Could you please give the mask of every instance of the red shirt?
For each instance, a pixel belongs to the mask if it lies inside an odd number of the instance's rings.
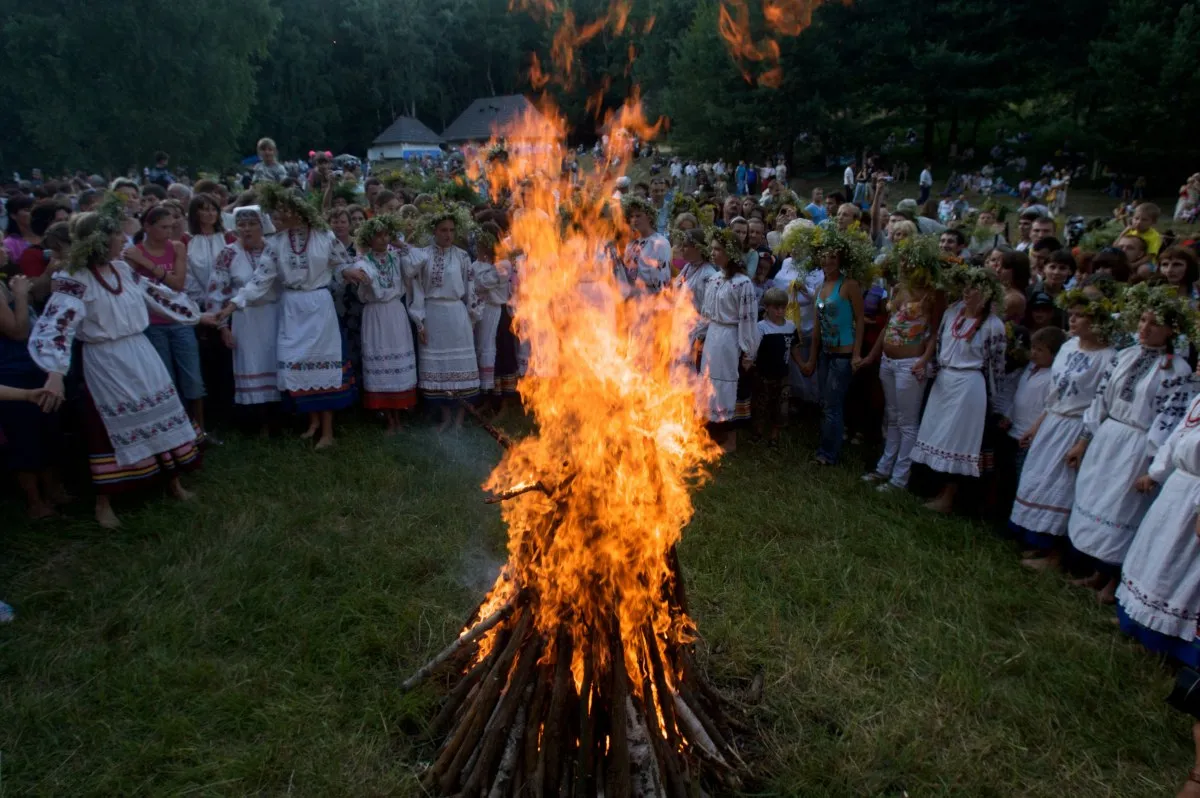
[[[39,245],[29,247],[25,250],[17,261],[17,266],[21,273],[29,278],[34,279],[43,275],[49,263],[44,254],[44,249]]]

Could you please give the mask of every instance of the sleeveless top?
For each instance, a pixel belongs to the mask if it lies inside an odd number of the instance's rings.
[[[164,274],[169,274],[174,270],[175,260],[175,253],[171,242],[167,242],[161,255],[156,256],[151,254],[145,247],[144,242],[139,242],[136,247],[140,253],[154,264],[164,269]],[[169,325],[175,323],[171,320],[158,314],[150,312],[150,325]],[[160,283],[163,281],[156,279],[150,272],[138,268],[137,273],[155,283]]]
[[[823,346],[829,348],[839,348],[853,345],[855,337],[855,322],[852,305],[849,300],[840,294],[845,278],[840,276],[829,297],[816,300],[820,319],[820,331]]]

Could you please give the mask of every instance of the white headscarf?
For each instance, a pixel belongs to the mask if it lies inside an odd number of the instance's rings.
[[[236,207],[233,212],[235,224],[239,216],[247,215],[252,216],[259,221],[264,236],[270,235],[276,232],[269,215],[264,213],[259,205]]]

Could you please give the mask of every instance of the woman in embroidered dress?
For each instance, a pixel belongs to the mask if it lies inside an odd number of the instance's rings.
[[[202,309],[206,307],[213,269],[224,248],[235,241],[236,237],[224,228],[221,209],[216,197],[206,194],[196,194],[189,202],[187,210],[187,224],[190,236],[187,242],[187,268],[185,291],[195,304]],[[234,390],[232,378],[232,358],[218,331],[207,326],[196,329],[202,377],[208,395],[207,410],[210,416],[227,415]]]
[[[1200,668],[1200,648],[1197,644],[1197,629],[1200,618],[1200,483],[1200,398],[1195,398],[1181,421],[1157,452],[1146,474],[1139,479],[1139,488],[1149,493],[1162,488],[1143,518],[1125,559],[1120,587],[1115,591],[1121,630],[1138,640],[1149,650],[1166,655],[1192,668]]]
[[[233,352],[234,403],[244,407],[258,407],[278,402],[281,398],[277,377],[277,353],[280,288],[273,284],[265,294],[233,313],[231,318],[219,328],[222,345]],[[258,205],[235,208],[233,215],[239,239],[222,250],[213,268],[207,293],[206,310],[215,315],[241,290],[252,281],[261,261],[271,256],[265,234],[274,230]],[[260,420],[265,423],[265,415]]]
[[[359,292],[346,282],[343,275],[335,275],[330,285],[336,311],[345,342],[346,355],[354,371],[356,384],[361,384],[363,376],[362,343],[363,305]],[[348,207],[336,207],[326,212],[325,219],[338,242],[342,244],[353,262],[360,253],[356,246],[351,215]]]
[[[360,254],[356,266],[367,278],[357,288],[362,304],[362,348],[364,375],[364,407],[371,410],[383,410],[387,419],[387,435],[393,435],[402,429],[400,411],[410,409],[416,405],[417,370],[409,315],[404,303],[405,281],[399,255],[391,246],[400,231],[400,219],[383,213],[360,225],[356,240],[357,250]]]
[[[678,298],[690,301],[698,314],[697,320],[689,334],[689,340],[693,345],[698,337],[703,322],[702,318],[703,306],[709,284],[720,276],[720,272],[709,260],[709,247],[703,231],[698,229],[690,229],[679,233],[679,249],[685,263],[673,282]]]
[[[413,291],[409,311],[418,328],[418,384],[424,398],[440,408],[442,420],[439,430],[445,432],[453,421],[456,428],[461,427],[466,410],[458,403],[473,400],[479,393],[480,381],[473,328],[482,310],[476,292],[474,272],[466,252],[454,245],[456,235],[466,235],[465,213],[451,208],[435,208],[426,218],[426,225],[432,228],[434,243],[426,248],[408,248],[403,257],[405,271],[412,283]]]
[[[149,325],[149,310],[182,324],[197,324],[201,314],[184,293],[138,277],[127,263],[117,259],[125,245],[121,211],[109,200],[102,211],[84,213],[74,219],[70,270],[57,272],[52,281],[53,293],[30,338],[29,353],[48,377],[44,386],[61,400],[64,394],[63,379],[71,364],[73,339],[81,339],[86,400],[85,428],[93,483],[97,491],[95,518],[100,525],[111,530],[120,525],[109,498],[150,478],[167,476],[170,494],[182,500],[192,496],[180,483],[179,472],[198,468],[201,457],[196,443],[197,431],[183,409],[169,372],[143,332]]]
[[[657,293],[671,281],[671,246],[666,237],[656,231],[655,227],[658,211],[647,199],[631,195],[622,199],[622,211],[636,238],[627,245],[623,261],[624,268],[619,275],[623,294],[628,296],[638,293]]]
[[[346,356],[328,283],[335,273],[347,272],[345,280],[358,283],[366,278],[361,271],[352,269],[348,253],[327,228],[315,209],[299,196],[270,182],[259,186],[265,209],[271,214],[276,228],[281,231],[259,263],[252,279],[240,288],[214,320],[218,322],[268,295],[275,288],[282,287],[277,353],[277,386],[293,402],[296,412],[307,413],[309,425],[302,439],[317,439],[316,449],[326,449],[334,444],[333,411],[352,406],[355,395],[354,375]]]
[[[1109,341],[1113,328],[1113,316],[1120,287],[1112,281],[1097,281],[1093,286],[1062,292],[1058,303],[1068,312],[1070,339],[1060,348],[1051,368],[1051,384],[1044,411],[1019,441],[1021,448],[1028,448],[1008,526],[1030,550],[1021,564],[1036,569],[1056,568],[1060,565],[1065,546],[1068,520],[1074,501],[1077,471],[1067,463],[1067,454],[1083,432],[1083,416],[1093,400],[1102,375],[1115,353]]]
[[[1102,603],[1113,603],[1121,564],[1151,500],[1146,483],[1138,484],[1158,450],[1184,415],[1197,389],[1188,364],[1170,351],[1173,337],[1182,332],[1191,333],[1191,310],[1170,286],[1137,285],[1127,290],[1122,317],[1128,330],[1136,325],[1138,344],[1117,353],[1110,362],[1092,402],[1084,416],[1084,429],[1067,456],[1068,464],[1079,469],[1075,498],[1068,525],[1070,540],[1084,564],[1096,572],[1079,583],[1097,590]]]
[[[494,222],[484,222],[481,233],[476,243],[477,259],[472,265],[475,273],[476,289],[481,305],[480,317],[475,327],[475,346],[479,369],[481,391],[486,394],[496,394],[496,375],[497,339],[503,308],[509,300],[509,277],[505,264],[498,267],[495,258],[495,250],[501,234],[499,227]]]
[[[888,322],[863,364],[869,364],[881,358],[880,378],[885,398],[886,422],[886,438],[884,451],[874,470],[863,477],[863,481],[880,483],[877,489],[882,492],[894,488],[906,489],[912,462],[911,456],[921,421],[921,408],[925,392],[925,379],[934,350],[935,338],[933,331],[938,328],[943,299],[938,295],[944,261],[935,238],[927,236],[904,240],[898,244],[889,257],[892,274],[898,283],[895,294],[888,304]]]
[[[962,477],[979,477],[981,472],[981,453],[990,400],[1004,372],[1007,336],[1003,322],[993,311],[1004,299],[1003,288],[989,269],[961,269],[954,278],[962,287],[962,299],[949,307],[942,319],[937,348],[937,372],[913,450],[912,459],[948,476],[937,497],[925,506],[942,514],[951,512]]]
[[[700,370],[709,386],[707,415],[710,429],[726,453],[735,452],[737,428],[749,422],[752,385],[748,372],[756,355],[760,338],[757,323],[757,302],[752,283],[744,270],[743,253],[733,233],[724,229],[716,229],[710,244],[712,261],[723,272],[708,283],[702,310],[703,320],[696,344],[702,347]]]

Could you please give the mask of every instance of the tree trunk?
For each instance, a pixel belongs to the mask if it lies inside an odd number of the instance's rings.
[[[973,123],[970,139],[970,146],[978,148],[978,134],[983,120],[983,116],[976,116]]]
[[[924,123],[923,146],[924,159],[931,162],[934,158],[934,141],[936,121],[936,105],[930,101],[927,105]]]
[[[952,114],[950,127],[947,144],[948,151],[952,154],[961,154],[958,144],[959,134],[959,113],[957,107],[952,107]]]

